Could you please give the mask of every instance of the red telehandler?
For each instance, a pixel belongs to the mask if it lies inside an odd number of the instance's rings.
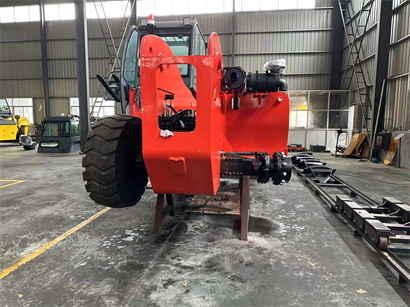
[[[291,174],[291,160],[286,156],[289,122],[289,100],[286,94],[287,85],[280,72],[270,71],[250,73],[246,74],[240,67],[223,67],[220,39],[214,32],[206,44],[196,21],[185,17],[183,21],[150,23],[131,29],[124,52],[120,77],[114,77],[116,85],[108,84],[99,76],[104,86],[117,102],[121,102],[124,114],[107,117],[97,121],[89,134],[83,164],[85,168],[83,175],[89,195],[96,203],[115,208],[135,205],[144,193],[149,176],[154,193],[162,194],[216,195],[222,177],[249,176],[263,184],[271,180],[276,185],[289,181]]]

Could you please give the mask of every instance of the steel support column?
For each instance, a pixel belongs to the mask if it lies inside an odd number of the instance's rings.
[[[392,0],[378,0],[377,6],[378,8],[377,16],[378,24],[376,38],[376,63],[374,73],[374,92],[372,102],[373,107],[372,122],[372,132],[374,132],[376,127],[376,118],[379,107],[379,103],[382,103],[378,126],[376,132],[380,132],[382,129],[382,123],[384,116],[384,107],[386,103],[386,89],[382,91],[383,83],[384,78],[387,82],[388,76],[389,50],[391,28],[392,12]],[[382,93],[383,91],[383,97],[381,97]]]
[[[131,8],[131,9],[130,26],[134,26],[133,25],[137,26],[137,0],[135,3],[134,7],[132,6],[134,1],[135,0],[129,0],[129,5]]]
[[[49,88],[48,71],[48,65],[47,58],[48,60],[47,51],[46,31],[45,20],[45,15],[44,0],[40,0],[40,19],[41,45],[42,67],[43,81],[44,103],[45,117],[51,117],[50,110]]]
[[[77,62],[78,98],[79,96],[80,124],[81,151],[84,152],[87,135],[90,129],[89,112],[89,81],[88,58],[87,22],[86,15],[86,0],[75,0],[76,28],[76,40]]]
[[[231,61],[231,65],[232,67],[235,66],[235,62],[236,44],[236,17],[235,4],[235,0],[233,0],[232,20],[232,50]]]
[[[333,9],[332,14],[333,18],[332,31],[332,39],[333,43],[332,52],[332,69],[331,90],[339,90],[341,82],[340,73],[339,73],[342,69],[342,52],[339,50],[342,50],[343,46],[344,33],[343,32],[343,22],[339,10],[338,0],[333,0]]]

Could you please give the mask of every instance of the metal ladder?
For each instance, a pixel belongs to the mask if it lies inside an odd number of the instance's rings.
[[[109,62],[103,75],[106,80],[110,80],[113,74],[117,74],[120,73],[120,64],[119,54],[125,38],[127,29],[130,21],[131,15],[127,18],[126,15],[130,2],[128,1],[124,12],[119,30],[116,36],[117,42],[112,33],[104,8],[103,1],[99,1],[93,0],[94,5],[99,23],[103,36],[109,59]],[[98,118],[103,106],[105,90],[101,87],[96,98],[94,99],[90,114],[91,126]],[[133,0],[131,7],[132,12],[137,0]],[[121,38],[118,43],[119,36]]]
[[[360,55],[363,43],[363,39],[367,29],[374,1],[375,0],[362,0],[362,4],[360,10],[355,13],[350,11],[349,6],[351,0],[339,0],[338,2],[344,29],[346,40],[348,44],[349,52],[348,58],[344,69],[341,81],[341,90],[350,88],[353,79],[355,79],[359,96],[359,101],[362,111],[364,126],[369,139],[371,138],[369,131],[369,125],[368,121],[372,118],[368,115],[372,114],[372,106],[369,93],[369,85],[364,72],[364,66]],[[359,33],[361,28],[363,31]],[[352,71],[349,75],[348,71]],[[347,94],[345,98],[347,100]]]

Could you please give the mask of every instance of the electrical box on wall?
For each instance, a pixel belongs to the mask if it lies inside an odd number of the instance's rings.
[[[381,132],[383,133],[378,133],[376,136],[376,138],[374,146],[375,149],[379,149],[388,150],[390,145],[391,139],[391,133]]]

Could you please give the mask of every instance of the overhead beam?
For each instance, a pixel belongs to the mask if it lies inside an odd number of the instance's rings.
[[[87,25],[86,12],[86,0],[75,0],[76,28],[76,40],[77,62],[78,98],[79,96],[80,125],[80,129],[81,151],[84,152],[87,139],[87,135],[90,129],[89,112],[89,80],[88,57]]]
[[[129,0],[129,4],[128,4],[131,9],[130,26],[134,26],[133,25],[137,26],[137,0],[135,0],[135,4],[133,8],[133,4],[134,0]]]
[[[343,38],[344,40],[343,31],[343,23],[340,12],[338,2],[337,0],[333,0],[333,13],[332,11],[333,19],[333,23],[332,28],[333,26],[332,41],[333,41],[332,48],[332,66],[331,89],[334,90],[339,90],[341,82],[341,77],[339,73],[342,69],[342,54],[341,50],[343,46]]]
[[[47,39],[45,21],[45,15],[44,0],[40,0],[40,21],[41,43],[41,47],[42,67],[43,83],[44,103],[45,117],[51,117],[50,110],[49,80],[48,77],[48,64],[47,59],[48,61],[47,48]]]

